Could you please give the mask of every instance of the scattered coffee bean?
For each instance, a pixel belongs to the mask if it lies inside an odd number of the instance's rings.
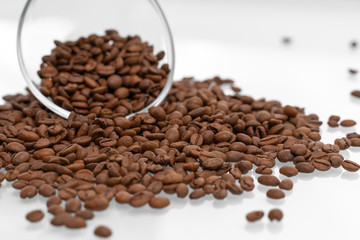
[[[349,119],[345,119],[347,120],[342,120],[340,124],[341,126],[346,127],[351,127],[356,125],[356,121]]]
[[[44,216],[44,213],[40,210],[35,210],[30,212],[26,215],[26,219],[31,222],[37,222],[41,220]]]
[[[246,219],[250,222],[254,222],[259,220],[264,216],[264,212],[262,211],[255,211],[251,212],[246,215]]]
[[[291,190],[293,187],[293,182],[289,179],[286,179],[282,180],[279,184],[279,188],[285,190]]]
[[[162,208],[167,207],[170,203],[170,202],[167,198],[161,197],[156,197],[152,198],[149,202],[149,205],[154,208]]]
[[[283,217],[283,214],[281,210],[279,209],[272,209],[268,214],[268,218],[272,221],[274,220],[281,221]]]
[[[351,41],[350,45],[352,48],[356,48],[358,45],[357,41]]]
[[[100,226],[96,227],[96,228],[94,232],[94,234],[100,237],[104,237],[105,238],[111,236],[112,232],[111,231],[108,227],[104,226]]]
[[[348,70],[350,74],[354,75],[357,74],[358,71],[355,69],[350,69]]]
[[[296,176],[298,173],[298,169],[292,166],[282,166],[279,170],[280,173],[288,177]]]
[[[266,194],[267,196],[268,197],[274,199],[280,199],[285,197],[285,196],[284,192],[278,189],[269,189]]]
[[[355,162],[354,162],[350,160],[344,160],[341,165],[342,165],[342,167],[346,170],[351,172],[355,172],[359,170],[360,166],[360,165]]]
[[[360,98],[360,90],[353,90],[351,93],[351,95],[357,98]]]
[[[274,176],[270,175],[266,175],[258,177],[258,182],[261,184],[268,186],[275,186],[279,185],[280,182],[278,178]]]

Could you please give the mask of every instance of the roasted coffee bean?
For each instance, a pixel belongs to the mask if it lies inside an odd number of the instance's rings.
[[[268,197],[274,199],[280,199],[285,197],[285,196],[284,192],[278,189],[269,189],[266,194],[267,196]]]
[[[259,174],[266,175],[271,175],[273,172],[271,168],[264,166],[258,166],[260,167],[256,168],[255,172]]]
[[[86,210],[77,210],[75,215],[78,217],[80,217],[86,220],[88,220],[94,218],[94,213],[90,210],[84,209]]]
[[[190,196],[189,194],[190,199],[197,199],[203,197],[205,195],[205,191],[202,189],[196,189],[192,192],[191,192]]]
[[[150,201],[153,197],[155,195],[151,192],[147,191],[137,192],[134,196],[132,196],[129,202],[130,204],[131,205],[135,207],[140,207],[144,205]]]
[[[170,203],[169,199],[162,197],[156,197],[152,198],[149,202],[149,205],[154,208],[162,208],[167,207]]]
[[[344,150],[350,147],[351,143],[351,140],[345,137],[337,139],[335,139],[334,144],[335,144],[342,150]]]
[[[178,197],[183,198],[187,196],[189,190],[188,189],[187,185],[183,183],[179,183],[176,188],[176,192]]]
[[[286,179],[282,180],[279,184],[279,188],[286,190],[291,190],[293,187],[293,182],[289,179]]]
[[[80,217],[74,216],[76,217],[70,216],[69,218],[68,216],[65,222],[65,226],[69,228],[74,229],[82,228],[86,227],[86,223],[85,219],[84,219]]]
[[[51,219],[51,224],[55,226],[61,226],[66,224],[66,222],[70,221],[70,220],[72,217],[69,213],[63,212],[56,214],[52,220]]]
[[[297,156],[301,155],[301,156],[306,154],[307,150],[307,147],[305,145],[301,144],[296,144],[292,145],[290,149],[291,153]]]
[[[353,90],[351,93],[351,95],[355,97],[360,98],[360,90]]]
[[[264,212],[262,211],[255,211],[251,212],[246,215],[246,219],[250,222],[254,222],[259,220],[264,216]]]
[[[271,210],[270,210],[268,214],[268,218],[272,221],[274,220],[281,221],[283,217],[283,214],[281,210],[279,209],[273,209]]]
[[[279,170],[280,173],[288,177],[296,176],[298,173],[298,169],[292,166],[282,166]]]
[[[41,186],[39,188],[39,194],[45,197],[49,197],[55,194],[56,192],[55,188],[50,185],[51,184],[41,184]]]
[[[34,210],[30,212],[26,215],[26,219],[31,222],[37,222],[41,220],[44,216],[44,213],[40,210]]]
[[[342,167],[346,170],[351,172],[355,172],[359,170],[360,166],[360,165],[355,162],[354,162],[350,160],[344,160],[341,165],[342,165]]]
[[[312,164],[317,170],[322,171],[326,171],[330,169],[331,168],[331,164],[328,160],[322,159],[315,159],[312,163]]]
[[[295,165],[295,166],[299,172],[306,173],[310,173],[314,172],[315,168],[313,165],[306,162],[300,162]]]
[[[53,195],[54,196],[49,197],[47,201],[47,207],[49,207],[53,205],[60,205],[62,200],[57,196]]]
[[[340,123],[341,126],[346,127],[351,127],[356,125],[356,121],[349,119],[345,119],[347,120],[342,120]]]
[[[37,194],[37,190],[35,186],[29,185],[25,187],[21,190],[20,195],[21,198],[32,198]]]
[[[274,176],[270,175],[266,175],[258,177],[258,182],[261,184],[268,186],[275,186],[279,185],[280,182],[278,178]]]
[[[60,213],[64,213],[65,211],[65,209],[59,205],[52,205],[48,207],[48,212],[54,215],[56,215]]]
[[[106,209],[108,207],[109,203],[108,199],[102,196],[97,196],[95,197],[85,201],[85,207],[91,210],[96,210],[98,211]]]
[[[132,196],[131,195],[131,194],[126,191],[119,191],[115,196],[116,201],[119,203],[129,203],[130,200]]]
[[[103,238],[110,237],[112,233],[110,229],[108,227],[104,226],[100,226],[96,227],[96,228],[94,232],[94,234],[100,237],[105,237]]]
[[[81,206],[81,204],[80,200],[75,198],[71,198],[66,201],[65,210],[68,212],[75,212],[79,210],[80,210]]]

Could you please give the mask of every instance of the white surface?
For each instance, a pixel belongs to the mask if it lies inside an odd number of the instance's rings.
[[[176,79],[186,76],[195,76],[201,79],[217,75],[235,79],[245,94],[258,98],[277,99],[283,103],[305,107],[307,113],[317,113],[325,123],[331,114],[338,114],[343,118],[354,118],[360,123],[360,101],[350,97],[349,92],[355,88],[360,89],[360,76],[350,77],[347,71],[349,67],[360,68],[360,49],[354,50],[349,48],[349,42],[354,39],[360,40],[360,1],[353,0],[301,1],[278,0],[226,1],[171,1],[159,0],[168,17],[174,36],[176,48]],[[256,185],[255,191],[237,196],[230,195],[224,200],[214,200],[211,196],[198,200],[178,199],[171,195],[171,206],[164,210],[153,210],[146,206],[138,209],[112,202],[108,210],[96,214],[95,219],[88,222],[88,228],[81,230],[70,230],[49,225],[51,216],[47,215],[41,223],[31,224],[24,219],[26,212],[38,208],[46,210],[45,199],[41,197],[29,200],[20,200],[18,191],[6,184],[0,188],[0,232],[3,239],[96,239],[92,232],[95,226],[103,223],[113,229],[113,239],[150,239],[308,239],[358,239],[358,227],[360,192],[360,174],[344,172],[341,168],[322,173],[318,172],[309,175],[301,174],[294,178],[294,189],[286,194],[286,198],[279,201],[267,199],[265,195],[266,188]],[[0,26],[1,36],[0,75],[3,84],[0,89],[0,95],[17,92],[25,87],[17,65],[15,43],[16,21],[24,1],[1,0],[0,5]],[[285,214],[282,223],[270,223],[266,216],[259,222],[252,224],[245,222],[245,213],[257,209],[268,210],[275,207],[281,208]],[[348,132],[359,131],[360,127],[347,129],[341,128],[331,130],[324,124],[321,129],[324,141],[331,144],[335,138],[344,136]],[[360,149],[352,148],[343,152],[345,158],[360,162]],[[290,36],[294,42],[288,46],[281,45],[281,36]]]

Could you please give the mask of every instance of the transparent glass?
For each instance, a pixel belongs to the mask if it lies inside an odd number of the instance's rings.
[[[167,95],[172,85],[174,68],[174,49],[172,37],[167,21],[162,10],[156,0],[45,0],[28,0],[22,13],[18,28],[17,45],[18,60],[23,75],[32,94],[45,106],[50,110],[62,117],[67,118],[70,112],[53,103],[51,99],[45,96],[39,91],[39,87],[41,80],[37,73],[44,55],[49,55],[54,47],[54,40],[64,41],[69,40],[75,40],[82,36],[87,36],[93,33],[103,35],[107,29],[116,29],[121,36],[134,35],[138,35],[145,41],[154,46],[154,52],[165,51],[165,57],[160,63],[168,63],[171,70],[168,75],[167,82],[159,96],[150,104],[141,110],[128,116],[142,112],[147,112],[150,107],[160,105]]]

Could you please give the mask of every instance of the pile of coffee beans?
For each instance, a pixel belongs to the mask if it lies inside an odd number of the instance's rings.
[[[49,96],[56,104],[68,110],[85,115],[93,112],[96,116],[106,117],[115,114],[125,116],[132,112],[139,111],[152,102],[160,93],[166,82],[169,71],[169,64],[163,64],[160,68],[159,63],[164,57],[164,51],[154,55],[153,47],[146,42],[142,42],[139,36],[121,37],[116,30],[107,30],[105,36],[100,36],[93,34],[87,37],[82,37],[76,41],[55,42],[56,47],[52,50],[51,55],[43,57],[41,67],[38,73],[41,79],[41,91],[45,96]]]
[[[69,228],[86,228],[86,222],[94,217],[93,211],[100,211],[106,209],[113,198],[120,204],[129,204],[134,207],[149,206],[155,208],[163,208],[169,206],[170,202],[167,198],[155,196],[162,191],[168,194],[175,194],[180,198],[196,199],[212,194],[214,198],[223,199],[229,194],[239,195],[246,191],[252,191],[256,183],[249,172],[253,167],[260,176],[256,179],[258,183],[269,187],[266,196],[273,199],[282,199],[294,186],[290,178],[299,172],[308,174],[317,171],[325,171],[342,166],[345,170],[356,171],[360,168],[358,164],[350,160],[346,160],[338,151],[360,145],[360,135],[354,132],[343,138],[335,140],[334,144],[326,144],[320,141],[319,127],[322,123],[316,114],[305,114],[304,109],[288,105],[284,106],[279,102],[253,98],[242,94],[238,91],[232,95],[225,95],[221,85],[228,84],[232,85],[232,81],[214,78],[199,82],[189,77],[175,83],[164,103],[159,107],[152,107],[148,113],[137,114],[127,119],[123,112],[107,111],[106,117],[93,111],[89,105],[81,116],[74,110],[66,120],[48,111],[30,94],[5,96],[6,104],[0,107],[0,167],[5,169],[6,173],[0,172],[0,182],[5,179],[11,183],[14,188],[19,189],[21,198],[32,198],[39,194],[48,198],[47,205],[49,214],[54,216],[51,222],[54,226],[65,226]],[[288,164],[280,168],[280,173],[288,178],[281,181],[271,174],[278,161]],[[35,211],[27,215],[28,221],[39,221],[43,217],[43,212]],[[94,233],[100,236],[111,235],[111,230],[100,226]],[[282,213],[276,210],[269,212],[269,219],[281,220]],[[260,219],[265,213],[257,212],[246,218],[250,221]]]

